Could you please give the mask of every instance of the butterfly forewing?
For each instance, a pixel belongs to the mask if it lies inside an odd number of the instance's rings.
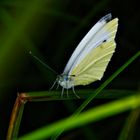
[[[70,71],[69,75],[76,75],[73,77],[74,81],[74,85],[86,85],[97,80],[99,80],[101,79],[108,64],[115,50],[116,44],[114,40],[116,34],[118,23],[118,19],[116,18],[105,25],[100,31],[97,35],[102,37],[107,36],[107,38],[98,44],[97,44],[96,48],[95,46],[89,46],[87,50],[85,49],[80,55],[73,65],[71,70]],[[88,43],[92,45],[90,42]],[[96,36],[95,37],[96,39]]]
[[[90,39],[92,39],[95,34],[110,20],[111,20],[111,16],[112,18],[111,14],[109,14],[105,16],[98,21],[86,35],[78,45],[76,49],[74,51],[67,64],[65,68],[63,73],[68,74],[72,68],[72,67],[74,63],[78,58],[81,54],[86,47],[87,49],[87,43],[88,43]]]

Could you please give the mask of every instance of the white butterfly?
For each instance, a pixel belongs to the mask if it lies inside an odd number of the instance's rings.
[[[87,85],[93,82],[102,78],[108,64],[112,56],[115,51],[116,44],[114,39],[117,31],[118,23],[118,18],[111,20],[112,17],[110,13],[99,20],[91,29],[77,46],[69,60],[62,74],[58,76],[57,80],[58,84],[62,86],[62,97],[63,95],[64,89],[68,89],[72,88],[74,93],[76,94],[74,90],[74,86],[81,85]]]

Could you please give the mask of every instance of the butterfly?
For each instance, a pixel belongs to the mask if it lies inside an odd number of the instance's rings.
[[[58,86],[62,86],[62,92],[61,96],[63,96],[64,90],[65,89],[67,89],[67,97],[68,95],[68,89],[72,88],[74,94],[79,98],[79,97],[75,92],[74,87],[80,85],[87,85],[98,80],[100,80],[103,76],[108,64],[111,59],[112,56],[115,51],[116,45],[115,41],[115,37],[117,32],[118,24],[118,18],[116,18],[112,19],[112,15],[111,14],[107,14],[107,15],[101,18],[90,30],[81,41],[76,48],[70,58],[64,69],[63,73],[60,75],[58,75],[54,83],[51,88],[52,89],[57,82]],[[45,66],[56,74],[58,74],[56,72],[44,63],[38,58],[36,56],[32,55],[33,57]],[[32,54],[31,50],[29,54]]]
[[[112,56],[115,51],[116,45],[114,38],[115,39],[116,34],[118,26],[118,18],[116,18],[112,19],[112,15],[111,14],[107,14],[107,15],[101,18],[91,29],[81,41],[76,48],[70,58],[64,69],[63,73],[57,77],[56,81],[58,85],[62,86],[62,97],[63,95],[64,89],[68,89],[72,88],[74,93],[78,98],[79,96],[74,92],[74,87],[80,85],[87,85],[95,81],[100,80],[103,76],[108,64],[111,59]]]

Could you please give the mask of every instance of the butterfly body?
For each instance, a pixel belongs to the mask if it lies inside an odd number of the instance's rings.
[[[59,75],[57,79],[58,84],[62,86],[63,88],[68,89],[72,88],[74,85],[74,83],[73,76],[72,76],[65,74],[61,74],[63,75]]]
[[[116,46],[115,39],[116,34],[118,25],[118,18],[111,20],[111,14],[108,14],[99,20],[91,29],[77,46],[69,60],[63,72],[57,79],[58,84],[62,86],[64,90],[65,89],[69,89],[79,85],[87,85],[93,82],[101,79],[113,54],[115,51]]]

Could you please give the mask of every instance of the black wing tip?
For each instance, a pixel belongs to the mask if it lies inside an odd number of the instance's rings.
[[[105,22],[109,22],[112,18],[112,14],[110,13],[106,15],[100,19],[100,22],[104,21]]]

